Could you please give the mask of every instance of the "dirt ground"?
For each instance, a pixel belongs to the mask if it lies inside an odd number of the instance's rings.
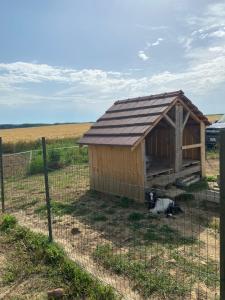
[[[207,176],[215,176],[219,175],[219,159],[217,158],[213,159],[207,158],[206,161],[206,170]]]
[[[168,219],[163,216],[156,218],[150,217],[144,206],[133,204],[127,207],[121,207],[118,202],[117,198],[100,194],[94,195],[87,193],[83,193],[76,202],[72,203],[74,210],[72,214],[68,214],[61,210],[53,209],[53,229],[54,239],[62,245],[70,257],[81,265],[88,271],[105,283],[112,285],[123,297],[123,299],[144,299],[134,288],[132,282],[125,276],[119,276],[102,267],[102,265],[93,260],[93,251],[100,245],[110,244],[113,248],[114,253],[122,255],[132,251],[136,261],[151,260],[161,257],[163,267],[173,270],[175,279],[181,277],[186,280],[190,277],[188,264],[197,269],[205,266],[209,263],[215,265],[218,272],[219,246],[219,235],[217,227],[212,223],[218,219],[218,208],[215,206],[207,207],[207,203],[181,203],[182,209],[186,212],[173,219]],[[42,210],[38,210],[39,205],[38,203],[30,207],[13,212],[20,223],[34,230],[47,234],[47,222]],[[213,272],[215,272],[215,268],[211,271],[209,267],[201,278],[198,274],[192,278],[196,280],[191,289],[190,294],[181,298],[184,299],[216,299],[218,292],[218,287],[216,283],[209,287],[205,283],[205,276],[211,278]],[[165,226],[179,236],[174,240],[168,243],[167,238],[157,241],[157,243],[147,242],[143,238],[149,226]],[[142,215],[143,219],[138,222],[128,221],[130,215],[136,212]],[[172,258],[174,253],[178,254],[178,258],[187,257],[187,262],[178,263]],[[172,296],[168,295],[165,299],[180,299],[180,297]],[[194,242],[183,243],[182,240],[184,236],[188,241],[193,239]],[[155,294],[151,299],[162,299]],[[184,271],[186,267],[188,271]]]
[[[219,272],[219,210],[216,204],[210,204],[200,199],[181,201],[180,205],[184,213],[169,219],[162,216],[151,216],[144,204],[138,204],[117,197],[89,191],[89,180],[88,167],[84,165],[77,165],[49,173],[50,189],[52,202],[53,222],[53,236],[56,241],[62,244],[68,255],[100,280],[113,286],[118,293],[125,299],[144,299],[141,289],[130,279],[128,269],[119,275],[108,268],[104,267],[101,261],[97,262],[92,256],[98,246],[109,245],[113,248],[113,254],[123,257],[129,254],[130,259],[135,262],[157,262],[156,268],[148,270],[150,272],[157,272],[161,270],[168,272],[168,276],[184,285],[189,281],[191,286],[188,293],[180,297],[173,294],[164,296],[157,294],[160,290],[152,294],[148,299],[219,299],[217,276]],[[44,184],[42,175],[35,175],[26,177],[18,176],[7,181],[5,188],[7,196],[6,201],[7,211],[14,214],[18,219],[20,223],[36,231],[47,234],[47,222],[44,198]],[[207,162],[207,176],[218,175],[219,164],[217,159],[209,158]]]

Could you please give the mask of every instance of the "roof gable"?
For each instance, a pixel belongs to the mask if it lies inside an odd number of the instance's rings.
[[[207,124],[209,123],[207,119],[189,99],[185,97],[184,93],[181,91],[174,92],[154,95],[129,99],[115,102],[106,112],[90,129],[79,141],[80,144],[101,145],[134,146],[150,131],[155,127],[157,123],[161,120],[166,112],[171,109],[174,104],[180,99],[195,115],[200,120]]]

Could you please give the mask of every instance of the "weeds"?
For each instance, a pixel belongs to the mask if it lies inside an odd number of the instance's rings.
[[[151,263],[139,261],[132,260],[128,255],[124,255],[114,254],[111,245],[103,245],[97,246],[93,254],[94,259],[98,262],[102,264],[105,268],[110,270],[119,275],[124,275],[128,277],[131,281],[134,289],[141,293],[145,297],[149,297],[153,295],[182,296],[188,291],[189,287],[188,283],[184,283],[180,282],[170,274],[168,270],[166,271],[159,268],[155,270]]]
[[[16,281],[27,280],[32,276],[44,276],[49,286],[61,286],[65,289],[66,295],[66,299],[76,299],[111,300],[118,299],[111,287],[104,285],[98,281],[65,256],[64,251],[59,246],[54,243],[49,243],[46,237],[40,234],[37,234],[16,224],[15,218],[6,214],[0,220],[0,230],[4,232],[6,238],[8,243],[15,248],[16,254],[12,255],[13,263],[9,261],[9,264],[5,267],[3,279],[5,285]],[[4,231],[6,227],[8,231]]]
[[[144,235],[144,239],[148,242],[153,243],[162,243],[163,245],[167,245],[166,244],[170,246],[175,247],[178,245],[191,244],[195,243],[197,241],[192,237],[185,237],[181,235],[178,231],[173,229],[166,225],[158,226],[160,225],[155,224],[151,224],[151,227],[148,228]]]

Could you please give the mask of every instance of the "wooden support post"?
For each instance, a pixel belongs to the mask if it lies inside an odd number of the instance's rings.
[[[145,186],[146,184],[147,177],[146,170],[146,143],[144,139],[141,143],[142,153],[142,158],[143,168],[144,174],[144,178],[143,180]]]
[[[206,177],[206,153],[205,132],[205,125],[202,121],[200,124],[200,131],[201,147],[201,175],[203,178]]]
[[[220,300],[225,299],[225,250],[224,252],[225,246],[225,130],[221,130],[220,141]]]
[[[51,208],[50,197],[49,188],[48,173],[47,158],[46,145],[46,141],[44,137],[42,137],[42,151],[43,155],[44,173],[45,186],[46,200],[47,213],[48,223],[48,228],[49,238],[49,242],[52,242],[53,240],[52,227]]]
[[[175,109],[175,116],[176,114],[175,121],[176,126],[175,129],[175,173],[177,173],[181,171],[182,169],[182,163],[183,157],[182,153],[183,137],[183,106],[179,103],[177,103]]]

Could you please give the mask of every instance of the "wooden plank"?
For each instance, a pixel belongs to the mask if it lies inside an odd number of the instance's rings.
[[[197,173],[201,171],[201,166],[194,166],[185,169],[180,172],[167,175],[162,175],[158,176],[153,179],[149,179],[147,182],[147,186],[145,187],[151,187],[154,185],[161,185],[161,186],[176,182],[176,179],[180,178]]]
[[[187,123],[190,116],[190,111],[188,111],[185,117],[183,124],[183,129],[184,129]]]
[[[177,126],[175,124],[170,117],[166,114],[164,114],[164,117],[168,122],[171,126],[175,128]]]
[[[152,116],[156,115],[160,115],[167,107],[168,106],[162,106],[158,107],[144,109],[140,109],[128,111],[117,112],[109,113],[105,113],[98,121],[108,120],[123,119],[134,117],[144,116],[148,116],[152,115]]]
[[[146,182],[147,177],[146,170],[146,143],[144,139],[141,143],[142,151],[142,155],[141,160],[142,158],[143,167],[142,167],[144,172],[144,176],[143,180],[145,184]]]
[[[175,131],[175,173],[177,173],[181,171],[182,167],[182,153],[183,135],[183,106],[179,103],[177,103],[175,107],[175,125],[176,123]]]
[[[205,127],[206,127],[204,123],[205,122],[201,122],[200,127],[200,137],[202,146],[201,147],[201,174],[203,178],[206,176],[206,151],[205,134]]]
[[[189,107],[188,108],[188,104],[187,106],[184,101],[180,99],[179,100],[179,101],[183,106],[190,114],[191,117],[200,124],[202,122],[195,113],[193,113]]]
[[[182,146],[182,150],[184,150],[198,148],[202,147],[202,144],[191,144],[193,145],[188,145]]]

